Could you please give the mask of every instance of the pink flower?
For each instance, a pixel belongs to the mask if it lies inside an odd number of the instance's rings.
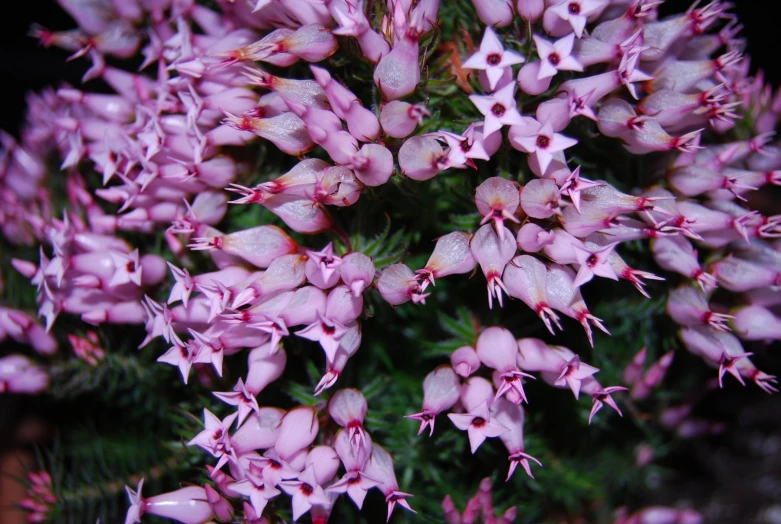
[[[315,475],[314,466],[310,464],[303,472],[298,475],[298,480],[288,480],[280,482],[280,486],[287,494],[292,496],[293,516],[294,521],[298,519],[315,505],[328,506],[330,502]]]
[[[363,421],[367,412],[367,402],[364,396],[357,390],[351,388],[337,391],[332,397],[328,404],[329,413],[334,421],[339,425],[348,430],[350,443],[357,448],[365,445],[366,439],[366,432],[363,426]]]
[[[487,179],[476,188],[475,199],[476,207],[483,217],[481,221],[481,225],[487,222],[492,221],[500,240],[503,240],[505,219],[519,224],[519,220],[514,216],[519,206],[520,198],[517,184],[500,177],[492,177]]]
[[[553,154],[569,148],[577,144],[576,140],[554,132],[549,122],[542,124],[533,119],[528,118],[523,122],[515,122],[515,124],[523,124],[511,127],[509,137],[511,144],[517,149],[535,156],[540,168],[544,172],[553,159]]]
[[[459,381],[452,368],[448,366],[440,366],[425,377],[423,384],[424,396],[422,412],[413,415],[409,415],[405,417],[422,421],[417,435],[422,433],[426,427],[430,425],[430,436],[433,435],[435,419],[437,414],[454,406],[459,399]]]
[[[603,8],[607,3],[603,0],[563,0],[558,3],[548,8],[545,13],[544,20],[544,27],[550,32],[552,28],[556,26],[557,19],[568,22],[577,37],[580,38],[587,22],[587,17],[593,13]]]
[[[216,397],[230,405],[237,406],[238,410],[238,426],[241,426],[248,415],[253,411],[258,413],[260,408],[255,397],[247,388],[240,377],[233,392],[213,392]]]
[[[470,248],[475,259],[479,263],[487,281],[489,308],[493,307],[493,299],[497,298],[501,307],[503,304],[502,291],[507,291],[502,280],[502,274],[517,250],[517,246],[509,230],[503,232],[501,239],[490,225],[486,224],[481,227],[470,241]]]
[[[235,452],[232,448],[231,441],[229,433],[230,427],[239,415],[238,412],[230,415],[221,421],[213,414],[208,409],[204,408],[204,421],[205,429],[188,442],[188,446],[193,445],[197,445],[219,459],[215,469],[219,470],[223,465],[227,463],[230,457],[235,457]]]
[[[488,78],[490,89],[494,90],[505,68],[524,62],[524,58],[512,51],[505,51],[501,42],[491,27],[486,27],[484,35],[479,50],[463,63],[463,67],[469,69],[484,70]]]
[[[467,431],[469,437],[471,452],[474,454],[481,444],[488,438],[496,437],[508,431],[507,428],[495,421],[491,420],[487,402],[484,401],[472,410],[465,414],[448,414],[448,416],[458,429]]]
[[[489,95],[470,95],[469,98],[476,107],[484,116],[484,134],[489,135],[499,130],[505,125],[509,126],[523,124],[524,120],[518,112],[514,96],[515,90],[515,83],[510,83],[496,92]]]
[[[141,517],[145,514],[149,514],[172,519],[185,524],[199,524],[213,517],[212,505],[208,502],[204,488],[197,486],[190,486],[168,493],[162,494],[147,498],[142,497],[141,493],[144,482],[143,477],[139,482],[137,488],[133,490],[126,486],[126,491],[131,504],[126,516],[125,524],[141,524]]]
[[[538,75],[537,76],[538,80],[545,78],[554,76],[558,71],[583,71],[583,67],[571,53],[575,38],[575,34],[570,34],[552,43],[536,35],[533,37],[541,62]]]

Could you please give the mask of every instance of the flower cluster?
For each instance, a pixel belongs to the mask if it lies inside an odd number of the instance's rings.
[[[368,435],[366,397],[347,383],[318,404],[281,408],[257,401],[295,363],[285,348],[299,337],[321,347],[326,365],[313,394],[328,394],[362,344],[362,325],[371,321],[375,290],[389,306],[426,307],[439,279],[483,271],[489,306],[523,312],[526,304],[554,337],[567,316],[581,325],[591,346],[598,348],[593,327],[609,335],[609,327],[588,308],[580,288],[599,279],[626,281],[649,298],[648,282],[666,279],[626,263],[626,244],[649,240],[654,261],[673,282],[666,305],[685,349],[725,373],[774,393],[776,378],[757,369],[741,342],[781,338],[781,321],[771,309],[781,303],[781,215],[766,217],[746,204],[747,193],[767,184],[781,184],[781,146],[770,141],[781,112],[781,98],[750,73],[737,26],[726,2],[696,3],[685,13],[659,19],[658,2],[641,0],[472,0],[483,40],[457,68],[473,72],[474,82],[464,84],[472,114],[432,127],[426,120],[442,111],[429,104],[421,65],[438,26],[439,0],[386,0],[367,8],[362,0],[217,0],[215,10],[189,0],[59,1],[80,27],[66,32],[33,29],[43,45],[61,47],[93,61],[83,81],[101,79],[114,93],[94,93],[66,86],[29,97],[28,117],[19,140],[0,134],[0,230],[11,245],[39,247],[38,262],[16,258],[12,265],[35,286],[42,326],[22,310],[0,306],[0,342],[7,336],[48,356],[58,349],[51,330],[60,315],[76,315],[89,326],[142,325],[147,333],[140,347],[167,345],[157,361],[177,367],[187,384],[192,368],[222,376],[228,362],[246,360],[247,370],[231,391],[214,393],[232,412],[222,419],[204,407],[204,429],[188,442],[212,456],[208,482],[149,497],[129,488],[128,524],[149,514],[193,524],[210,521],[268,522],[283,492],[290,497],[294,521],[309,511],[314,522],[326,522],[339,495],[346,494],[359,509],[372,487],[385,496],[388,520],[397,504],[413,512],[396,479],[392,455]],[[508,481],[519,464],[530,477],[533,458],[524,447],[526,378],[591,397],[590,421],[605,404],[621,415],[615,394],[624,391],[636,402],[646,399],[674,361],[669,352],[643,372],[645,349],[624,369],[623,385],[602,386],[577,351],[495,325],[481,329],[472,344],[460,347],[423,379],[423,409],[411,416],[433,435],[436,414],[446,412],[456,429],[466,431],[472,454],[488,438],[499,438],[509,454]],[[386,187],[469,174],[508,154],[522,162],[510,172],[481,178],[474,186],[474,227],[443,229],[425,265],[398,261],[380,264],[354,244],[341,214],[376,197]],[[650,186],[627,193],[575,158],[586,126],[636,155],[667,152],[668,163]],[[0,392],[41,392],[50,381],[45,367],[19,354],[0,359]],[[512,522],[514,508],[494,518],[488,479],[460,516],[450,498],[442,502],[447,522]],[[365,96],[366,86],[341,80],[332,67],[336,55],[349,52],[369,68],[380,106]],[[66,334],[77,356],[94,367],[111,351],[93,332]],[[689,436],[717,431],[698,423],[687,404],[661,415],[662,425]],[[651,507],[619,522],[697,521],[696,514]],[[249,150],[283,159],[260,180],[247,180],[254,168]],[[236,210],[269,218],[250,227],[238,227],[227,217]],[[109,64],[142,54],[141,72],[130,73]],[[54,156],[63,174],[47,176],[46,161]],[[149,248],[158,232],[165,256]],[[739,117],[752,124],[749,129],[735,127]]]

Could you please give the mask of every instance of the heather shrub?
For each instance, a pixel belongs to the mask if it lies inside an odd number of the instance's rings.
[[[724,431],[725,425],[696,411],[718,388],[777,391],[768,342],[780,338],[781,215],[763,214],[750,199],[764,187],[781,184],[781,154],[774,138],[781,98],[750,69],[738,23],[727,2],[696,3],[683,13],[660,14],[660,2],[640,0],[386,0],[215,0],[59,0],[78,28],[60,33],[36,26],[31,30],[43,45],[63,48],[91,64],[80,86],[61,85],[30,96],[20,136],[0,135],[0,229],[3,234],[0,275],[0,392],[38,396],[29,402],[59,429],[55,440],[41,444],[40,471],[30,472],[28,497],[18,502],[30,522],[153,522],[159,517],[186,523],[295,521],[536,522],[569,518],[628,523],[701,522],[700,508],[657,506],[646,494],[649,475],[664,476],[677,445]]]

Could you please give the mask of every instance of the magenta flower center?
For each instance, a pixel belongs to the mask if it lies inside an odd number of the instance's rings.
[[[443,154],[444,155],[437,156],[434,160],[434,166],[439,170],[443,170],[448,168],[449,166],[448,165],[447,156]]]
[[[581,8],[579,4],[575,2],[573,2],[569,4],[568,9],[569,13],[573,15],[577,15],[581,13],[580,12]]]
[[[548,60],[552,65],[556,66],[560,63],[561,59],[559,55],[556,52],[552,53],[548,56]]]
[[[542,135],[539,135],[536,142],[537,147],[542,148],[544,148],[543,149],[548,147],[550,143],[550,139],[546,136]]]
[[[334,326],[330,326],[323,323],[322,326],[323,332],[328,335],[332,335],[336,332]]]
[[[314,490],[313,489],[311,485],[304,483],[302,483],[300,487],[301,492],[305,495],[308,496],[312,494]]]
[[[596,255],[592,254],[586,261],[587,266],[589,267],[593,267],[597,265],[598,263],[598,259]]]
[[[500,55],[496,53],[487,56],[487,63],[492,66],[497,66],[501,61],[501,55]]]
[[[502,104],[496,103],[491,109],[491,111],[495,116],[500,117],[505,113],[506,109]]]
[[[483,427],[486,423],[485,419],[481,417],[475,417],[472,422],[472,425],[477,428]]]

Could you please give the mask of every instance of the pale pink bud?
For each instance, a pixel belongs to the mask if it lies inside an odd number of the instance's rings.
[[[495,394],[494,388],[491,382],[480,376],[471,376],[461,385],[459,394],[461,403],[467,411],[471,411],[483,403],[489,404],[493,402]]]
[[[734,311],[734,318],[731,322],[736,334],[743,340],[776,340],[781,339],[781,320],[770,311],[764,307],[757,305],[749,305],[751,306],[742,307]]]
[[[282,459],[289,459],[297,452],[309,446],[315,439],[319,430],[319,425],[316,411],[311,406],[300,406],[291,410],[285,415],[280,423],[279,430],[279,436],[275,444],[274,449]]]
[[[690,286],[682,286],[670,292],[667,303],[666,309],[668,313],[675,322],[684,326],[693,326],[707,324],[717,330],[728,331],[729,329],[725,323],[732,318],[730,315],[715,313],[711,311],[705,294],[700,290]]]
[[[515,5],[517,13],[525,20],[530,23],[534,23],[541,18],[545,9],[545,0],[517,0]]]
[[[361,148],[352,158],[350,164],[356,177],[364,184],[371,187],[379,186],[387,182],[393,173],[394,167],[394,163],[392,153],[384,146],[377,144],[365,144]]]
[[[247,68],[245,74],[252,84],[269,89],[285,99],[289,99],[304,105],[309,105],[325,109],[329,108],[326,94],[318,83],[312,80],[288,79],[276,76],[262,70],[258,69]],[[262,116],[266,117],[271,116],[264,114]]]
[[[94,326],[104,323],[117,324],[142,324],[147,320],[147,315],[145,310],[139,301],[129,301],[127,302],[119,302],[112,305],[105,309],[96,309],[86,312],[81,315],[81,319],[85,322]]]
[[[739,191],[756,189],[757,188],[740,180],[752,172],[739,171],[733,176],[726,171],[722,172],[717,172],[702,166],[689,165],[675,168],[668,172],[667,179],[673,189],[686,196],[694,196],[719,189],[725,189],[729,191],[736,197],[742,200]]]
[[[532,218],[543,219],[548,218],[556,214],[560,213],[560,197],[559,188],[554,181],[545,179],[536,179],[528,182],[522,189],[520,197],[520,202],[524,212]]]
[[[252,413],[239,428],[230,438],[232,447],[239,456],[245,455],[254,451],[272,448],[276,443],[280,433],[280,423],[285,415],[285,411],[281,409],[272,407],[260,407],[257,413]]]
[[[358,390],[352,389],[343,389],[336,392],[329,402],[328,407],[331,418],[340,426],[344,428],[349,432],[350,442],[356,448],[365,445],[365,438],[366,434],[363,424],[368,408],[365,398]]]
[[[475,350],[469,346],[464,346],[457,349],[452,353],[450,358],[451,364],[456,373],[462,377],[467,378],[473,373],[479,369],[481,364],[480,360]]]
[[[240,131],[247,131],[255,134],[271,142],[282,151],[292,156],[300,156],[314,147],[314,142],[307,131],[307,127],[302,119],[290,111],[277,116],[266,118],[255,118],[247,116],[238,116],[227,113],[224,124]]]
[[[512,23],[513,15],[512,0],[471,0],[481,21],[488,26],[501,27],[507,26]]]
[[[471,272],[475,267],[477,263],[470,249],[471,234],[462,232],[453,232],[437,239],[435,247],[424,269],[418,271],[427,281],[433,284],[436,278],[442,277],[454,274],[462,274]]]
[[[510,231],[505,228],[503,238],[496,234],[492,225],[486,224],[479,229],[470,242],[470,248],[475,259],[479,263],[488,283],[488,293],[489,307],[492,307],[494,297],[498,299],[500,306],[502,305],[502,290],[506,290],[501,278],[503,272],[517,250],[516,244]]]
[[[143,499],[143,513],[172,519],[185,524],[199,524],[213,517],[212,508],[208,501],[204,488],[196,486],[189,486],[172,492],[166,493]]]
[[[781,285],[781,272],[775,271],[772,267],[756,264],[730,254],[710,266],[712,273],[717,279],[720,286],[733,292],[742,292],[761,287]]]
[[[0,359],[0,393],[5,392],[27,394],[34,394],[39,393],[47,388],[49,384],[49,376],[42,367],[37,366],[29,359],[20,355],[10,355]]]
[[[716,279],[701,268],[697,259],[697,254],[690,242],[681,236],[665,237],[653,239],[651,245],[654,259],[658,265],[667,270],[695,279],[703,291],[707,292],[715,288],[717,284]]]
[[[288,327],[300,325],[309,325],[315,321],[318,313],[323,314],[325,310],[326,296],[324,292],[318,288],[313,286],[305,286],[296,290],[288,303],[279,314],[280,319],[282,319]]]
[[[510,181],[500,177],[492,177],[487,179],[476,188],[475,199],[476,207],[483,217],[481,224],[492,221],[500,238],[503,239],[504,227],[504,220],[508,219],[514,222],[519,222],[515,215],[520,202],[518,186]]]
[[[604,332],[610,334],[602,324],[600,319],[590,313],[578,287],[574,286],[576,277],[573,270],[566,266],[558,265],[549,265],[546,280],[546,297],[551,308],[561,312],[581,323],[593,348],[593,336],[591,328],[591,323]]]
[[[403,264],[394,264],[385,268],[382,272],[377,282],[377,288],[385,301],[394,306],[399,305],[411,300],[415,303],[425,303],[425,298],[430,294],[424,294],[422,289],[415,275],[410,268]]]
[[[405,416],[408,418],[420,420],[421,424],[418,435],[424,431],[426,426],[430,426],[430,436],[433,435],[435,418],[438,413],[449,409],[459,401],[460,386],[458,378],[450,366],[440,366],[427,375],[423,382],[424,399],[421,413]]]
[[[249,369],[247,374],[246,385],[248,391],[255,395],[259,394],[266,386],[280,377],[284,371],[286,363],[286,354],[284,349],[273,348],[271,342],[249,351],[248,360]]]
[[[330,30],[318,24],[309,24],[301,27],[292,34],[281,40],[278,45],[279,49],[296,56],[308,62],[320,62],[335,52],[338,46],[336,38],[332,35]]]
[[[536,253],[548,245],[553,242],[554,234],[551,232],[532,222],[526,222],[519,230],[516,239],[519,248],[524,251],[531,253]]]
[[[339,267],[339,274],[344,284],[348,286],[356,297],[361,295],[373,282],[376,269],[371,258],[359,252],[346,254],[342,259],[342,263]]]
[[[323,485],[327,483],[334,478],[340,465],[340,460],[335,450],[329,446],[315,446],[309,453],[306,458],[305,465],[305,469],[311,465],[314,469],[315,476],[318,484]]]
[[[544,263],[535,258],[528,255],[520,255],[512,260],[505,270],[503,278],[508,294],[523,301],[541,318],[550,332],[554,333],[551,320],[561,329],[558,317],[552,310],[547,302],[546,289],[547,269]]]
[[[511,332],[503,327],[494,326],[488,328],[480,334],[477,340],[476,352],[482,363],[488,367],[494,369],[501,371],[514,370],[516,366],[517,343]]]
[[[324,90],[332,109],[337,116],[347,122],[349,132],[357,139],[365,142],[375,139],[379,133],[380,125],[376,116],[369,110],[363,107],[356,95],[339,83],[332,79],[329,72],[321,67],[310,66],[317,82]]]
[[[441,171],[447,168],[447,163],[446,156],[439,142],[433,138],[422,136],[410,137],[401,147],[398,154],[398,160],[403,174],[414,180],[421,181],[427,180],[433,177]]]
[[[417,38],[404,37],[396,42],[390,52],[381,57],[375,69],[373,77],[375,83],[386,100],[396,100],[407,96],[413,93],[420,81],[420,71],[418,63],[419,57],[419,46]],[[401,6],[400,2],[396,5]]]
[[[531,472],[529,461],[533,461],[542,467],[542,464],[535,458],[525,452],[524,439],[524,421],[525,419],[524,408],[519,405],[514,404],[504,399],[498,399],[491,407],[491,416],[497,423],[507,428],[507,431],[499,435],[499,436],[509,453],[510,466],[508,471],[507,480],[511,478],[518,465],[522,467],[529,477],[534,478]]]
[[[282,219],[288,227],[299,233],[308,234],[316,234],[327,230],[331,228],[333,220],[323,206],[308,198],[304,198],[282,194],[270,196],[264,203],[267,208]]]
[[[388,135],[395,138],[404,138],[414,132],[417,125],[421,123],[424,115],[429,117],[430,113],[424,106],[418,104],[414,105],[401,101],[394,100],[384,105],[381,111],[380,120],[383,131]]]
[[[355,296],[347,286],[342,285],[332,289],[327,298],[326,305],[326,316],[330,319],[346,324],[355,320],[360,316],[363,308],[363,299],[362,295]]]
[[[538,95],[547,91],[550,86],[553,77],[551,76],[540,78],[541,65],[541,61],[537,60],[526,63],[519,71],[516,79],[520,89],[525,93],[529,95]]]

